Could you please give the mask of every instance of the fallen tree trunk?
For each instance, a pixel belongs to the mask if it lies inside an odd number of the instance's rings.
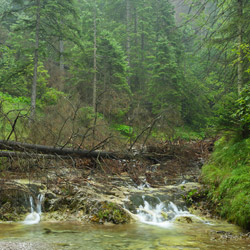
[[[1,157],[12,158],[20,158],[24,159],[33,158],[37,158],[42,159],[40,158],[49,159],[68,159],[73,158],[69,156],[71,155],[60,155],[42,154],[37,154],[33,152],[24,152],[6,151],[0,151],[0,159]]]
[[[99,151],[95,151],[83,150],[67,148],[63,148],[48,146],[33,144],[23,143],[11,141],[8,141],[0,140],[0,150],[18,151],[21,152],[32,152],[36,154],[44,154],[49,155],[66,156],[76,158],[76,157],[81,158],[97,158],[122,159],[133,159],[134,157],[133,155],[129,154],[120,154],[112,152]],[[16,156],[18,155],[14,152],[10,152],[2,151],[0,155],[0,157],[7,157]],[[25,153],[22,155],[26,156],[29,154]]]

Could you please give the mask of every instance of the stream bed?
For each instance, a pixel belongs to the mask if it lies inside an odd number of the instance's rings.
[[[131,223],[115,225],[111,223],[97,224],[73,221],[55,222],[45,222],[46,214],[42,212],[43,195],[39,194],[35,200],[30,196],[30,212],[22,222],[16,222],[0,223],[0,250],[82,250],[107,250],[119,249],[148,250],[153,249],[158,250],[191,249],[210,250],[250,249],[250,234],[242,231],[239,227],[220,220],[200,217],[189,212],[184,202],[177,198],[182,195],[176,190],[183,190],[178,185],[162,189],[164,190],[147,188],[143,190],[139,189],[126,198],[123,204],[124,208],[134,219]],[[180,184],[187,189],[189,185],[194,186],[190,184]]]
[[[223,232],[230,232],[230,234],[240,234],[240,228],[239,227],[226,223],[218,221],[212,224],[196,223],[189,224],[177,223],[172,223],[167,227],[164,228],[139,222],[123,225],[95,225],[69,222],[65,223],[50,223],[40,222],[39,224],[27,225],[20,223],[0,223],[0,249],[25,249],[23,248],[1,248],[1,244],[14,244],[17,246],[23,242],[39,245],[39,249],[48,249],[48,244],[50,249],[67,249],[71,250],[76,249],[94,250],[123,249],[140,250],[154,249],[158,250],[169,249],[199,249],[203,250],[208,249],[218,249],[222,250],[235,249],[250,249],[250,239],[232,238],[228,239]]]

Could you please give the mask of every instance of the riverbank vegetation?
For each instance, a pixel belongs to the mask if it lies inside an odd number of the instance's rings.
[[[250,142],[249,138],[241,140],[224,136],[216,143],[215,150],[208,164],[203,167],[203,179],[208,186],[208,197],[213,202],[215,211],[223,217],[227,219],[231,222],[235,223],[247,229],[250,229]]]
[[[240,98],[234,103],[230,105],[231,109],[226,111],[222,116],[218,128],[223,129],[222,136],[217,142],[215,146],[215,149],[207,165],[203,166],[203,180],[208,186],[208,197],[213,203],[215,207],[215,211],[225,218],[247,229],[250,229],[250,121],[249,88],[245,88],[242,92]]]
[[[183,141],[201,140],[212,137],[222,137],[217,143],[215,151],[203,172],[204,181],[211,187],[209,197],[215,202],[221,215],[245,227],[249,226],[249,183],[247,182],[249,162],[250,112],[250,92],[249,88],[250,60],[249,34],[250,4],[248,0],[213,0],[209,1],[189,0],[110,0],[76,1],[56,0],[52,1],[38,0],[3,0],[0,9],[0,139],[52,146],[58,148],[70,148],[86,150],[126,151],[140,153],[156,144],[165,145],[178,145]],[[0,170],[9,169],[9,160],[5,156],[1,161]],[[2,171],[0,175],[4,177],[7,174]],[[240,201],[245,205],[239,208]]]

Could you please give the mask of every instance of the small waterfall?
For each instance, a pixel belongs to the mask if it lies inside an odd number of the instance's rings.
[[[27,215],[23,223],[27,225],[36,224],[40,222],[41,218],[42,208],[41,210],[42,204],[42,203],[44,196],[43,194],[39,194],[36,201],[36,208],[34,204],[33,197],[31,196],[29,197],[31,210],[31,213]]]
[[[30,201],[31,213],[35,212],[34,211],[34,205],[33,198],[31,195],[29,198]]]
[[[149,204],[149,202],[145,200],[145,196],[142,196],[142,197],[144,204],[138,207],[136,215],[140,221],[144,223],[161,227],[167,228],[172,226],[174,221],[179,217],[187,216],[188,217],[194,217],[204,223],[207,223],[203,221],[203,220],[196,216],[191,214],[187,211],[184,211],[178,208],[173,202],[169,202],[169,204],[167,205],[159,199],[159,203],[155,205],[154,206]]]
[[[44,196],[43,194],[39,194],[37,198],[37,213],[41,215],[42,211],[41,209],[42,207],[42,203]]]

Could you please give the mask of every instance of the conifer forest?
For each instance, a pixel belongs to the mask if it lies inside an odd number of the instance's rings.
[[[250,11],[250,0],[0,0],[0,249],[198,249],[250,249]],[[194,229],[200,232],[195,241],[191,233]],[[174,236],[166,236],[170,231]]]

